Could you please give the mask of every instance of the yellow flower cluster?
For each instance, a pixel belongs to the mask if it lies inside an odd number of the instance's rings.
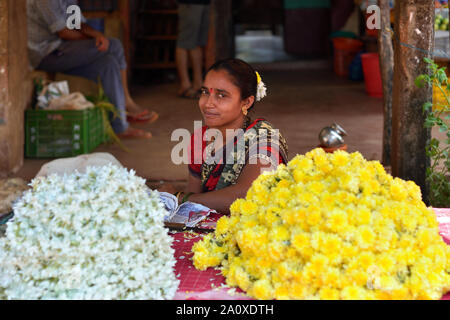
[[[214,234],[210,234],[193,246],[193,265],[200,270],[219,265],[228,285],[239,287],[255,298],[263,299],[438,299],[450,289],[450,249],[438,233],[438,225],[434,212],[422,202],[420,188],[412,182],[394,178],[386,172],[378,161],[366,161],[360,153],[348,153],[341,150],[329,155],[319,148],[304,155],[298,155],[286,165],[280,165],[276,171],[260,175],[250,188],[245,199],[238,199],[230,207],[231,215],[220,219]]]

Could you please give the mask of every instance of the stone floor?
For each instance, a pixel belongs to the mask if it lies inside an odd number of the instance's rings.
[[[360,151],[368,160],[381,160],[383,115],[382,114],[382,99],[369,97],[365,92],[364,83],[354,82],[337,77],[329,69],[317,68],[294,70],[285,67],[278,71],[272,67],[265,68],[261,66],[259,70],[268,89],[268,96],[256,105],[253,116],[264,117],[274,124],[286,137],[289,147],[289,159],[297,154],[306,152],[318,145],[318,134],[322,128],[335,122],[342,126],[349,133],[345,139],[349,152]],[[154,124],[138,126],[152,131],[154,137],[150,140],[126,140],[125,144],[131,151],[127,153],[114,145],[102,145],[94,151],[111,153],[126,167],[135,169],[137,174],[153,182],[163,180],[181,184],[187,179],[187,166],[173,164],[171,160],[171,150],[179,141],[171,141],[171,133],[178,128],[185,128],[192,132],[195,120],[201,120],[201,115],[198,109],[197,101],[176,97],[177,87],[174,83],[132,87],[132,92],[137,102],[146,108],[156,110],[161,116]],[[30,180],[48,160],[25,159],[24,166],[14,175]]]

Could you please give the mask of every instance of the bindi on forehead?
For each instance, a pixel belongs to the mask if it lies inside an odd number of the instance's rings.
[[[209,88],[204,86],[203,88],[202,86],[203,89],[207,91],[211,94],[215,92],[222,93],[228,93],[228,91],[224,89],[214,88]]]

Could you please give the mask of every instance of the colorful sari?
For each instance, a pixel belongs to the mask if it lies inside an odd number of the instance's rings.
[[[279,131],[273,128],[271,124],[262,118],[252,121],[247,117],[243,129],[237,132],[231,140],[223,147],[219,150],[214,150],[213,143],[209,143],[204,139],[207,126],[203,126],[202,129],[195,132],[191,137],[189,169],[190,174],[200,179],[202,184],[202,192],[206,192],[223,189],[236,183],[245,165],[252,163],[256,163],[258,159],[263,159],[270,163],[274,170],[281,163],[287,164],[287,146],[286,141]],[[201,149],[195,145],[195,141],[201,142]]]

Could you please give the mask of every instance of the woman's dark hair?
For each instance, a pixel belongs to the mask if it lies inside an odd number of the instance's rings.
[[[213,64],[206,72],[206,75],[209,71],[214,70],[214,71],[225,70],[231,77],[233,82],[240,90],[242,100],[247,98],[253,95],[256,102],[257,86],[257,77],[254,69],[247,63],[242,60],[232,58],[219,61]],[[248,109],[253,108],[254,103],[253,105]]]

